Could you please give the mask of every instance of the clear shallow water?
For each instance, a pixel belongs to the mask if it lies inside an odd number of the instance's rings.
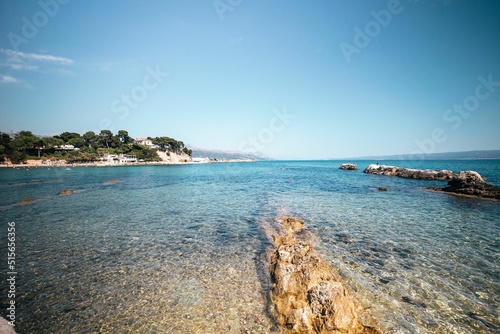
[[[263,265],[263,252],[268,246],[260,223],[284,213],[302,218],[319,240],[317,247],[323,256],[337,267],[355,294],[378,320],[386,333],[499,333],[500,282],[499,249],[500,203],[457,197],[425,190],[429,186],[442,186],[444,182],[411,180],[362,174],[362,169],[371,162],[356,162],[361,171],[339,171],[340,162],[312,161],[171,166],[12,170],[0,169],[0,208],[2,229],[0,249],[5,259],[7,222],[15,220],[17,237],[17,333],[246,333],[279,333],[267,313],[267,278]],[[500,161],[389,161],[381,162],[405,167],[477,171],[493,184],[500,185]],[[2,278],[2,316],[6,314],[6,283]],[[60,189],[75,189],[75,194],[58,196]],[[32,204],[17,204],[27,198],[35,199]],[[104,184],[112,177],[121,181],[114,184]],[[389,187],[387,192],[377,191],[378,186]],[[1,262],[0,269],[5,273],[6,260]]]

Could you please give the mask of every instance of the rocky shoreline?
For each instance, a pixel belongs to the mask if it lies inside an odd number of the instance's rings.
[[[442,170],[438,171],[434,170],[423,170],[406,168],[384,165],[372,164],[365,168],[363,172],[369,174],[389,176],[396,176],[404,178],[408,178],[426,180],[450,180],[454,178],[458,177],[459,174],[446,170]]]
[[[431,190],[439,191],[460,195],[500,200],[500,188],[487,183],[484,180],[477,172],[471,171],[467,171],[463,172],[460,172],[459,175],[448,182],[448,186],[443,188],[435,187],[427,188]]]
[[[459,195],[469,196],[473,197],[500,200],[500,187],[495,186],[487,183],[480,174],[474,171],[463,171],[456,173],[451,171],[443,170],[438,171],[434,170],[421,170],[374,164],[370,164],[364,171],[364,173],[377,175],[394,176],[423,180],[431,180],[448,181],[448,186],[443,188],[437,187],[430,187],[429,190],[440,191],[452,194]]]
[[[321,258],[312,246],[303,222],[293,217],[281,217],[276,220],[275,232],[273,236],[274,244],[269,251],[271,284],[270,297],[272,303],[271,312],[285,334],[321,334],[325,333],[360,334],[380,334],[377,324],[350,293],[335,270]]]

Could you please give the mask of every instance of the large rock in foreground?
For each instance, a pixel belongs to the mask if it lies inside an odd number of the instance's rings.
[[[424,170],[405,168],[384,165],[372,164],[365,168],[364,173],[370,174],[390,176],[396,176],[406,178],[418,179],[429,180],[450,180],[460,175],[451,171],[443,170],[438,171],[434,170]]]
[[[454,178],[448,182],[448,186],[444,188],[438,188],[434,187],[430,188],[431,190],[442,191],[462,195],[473,196],[477,197],[495,199],[500,200],[500,188],[489,184],[485,182],[481,176],[477,172],[471,171],[466,171],[464,172],[460,172],[457,177]]]
[[[303,222],[295,218],[283,217],[277,220],[279,234],[274,236],[275,247],[271,252],[270,266],[271,284],[270,298],[273,304],[273,313],[278,323],[283,326],[283,332],[289,334],[294,333],[298,334],[327,333],[343,334],[358,333],[382,333],[377,328],[375,322],[363,309],[346,288],[341,279],[331,266],[322,260],[310,243],[299,240],[304,229]]]

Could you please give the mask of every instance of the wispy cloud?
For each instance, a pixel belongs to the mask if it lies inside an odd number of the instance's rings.
[[[0,84],[19,83],[19,80],[11,76],[7,75],[0,74]]]
[[[64,57],[62,57],[45,54],[28,53],[7,49],[0,49],[0,51],[8,56],[8,62],[21,63],[27,61],[37,61],[44,62],[55,63],[63,65],[70,65],[74,63],[74,60]]]
[[[20,63],[10,63],[4,62],[6,63],[0,63],[0,67],[7,67],[14,70],[35,70],[39,69],[39,66],[32,65]]]
[[[16,84],[30,88],[29,80],[25,78],[21,78],[17,75],[13,75],[14,72],[27,71],[52,75],[63,76],[74,75],[74,73],[67,68],[76,62],[74,60],[67,58],[43,53],[43,54],[21,52],[9,49],[0,49],[0,66],[5,74],[0,73],[0,84]]]

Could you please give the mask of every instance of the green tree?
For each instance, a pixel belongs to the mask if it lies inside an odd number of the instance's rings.
[[[172,138],[168,137],[158,137],[154,138],[148,138],[152,140],[153,144],[158,145],[162,151],[167,152],[171,152],[180,153],[184,148],[184,144],[182,141],[178,141]]]
[[[17,164],[21,163],[25,160],[26,156],[26,154],[24,151],[14,150],[9,154],[9,157],[10,159],[13,164]]]
[[[161,160],[159,156],[158,155],[157,150],[150,148],[146,146],[137,144],[133,144],[132,146],[131,144],[131,150],[127,153],[130,154],[135,155],[137,159],[147,161],[159,161]]]
[[[133,138],[129,136],[128,132],[124,130],[119,130],[117,135],[121,143],[126,145],[129,144],[133,143],[134,139]]]
[[[85,146],[90,147],[97,148],[99,143],[99,138],[93,131],[89,131],[82,135],[82,137],[84,140]]]
[[[6,158],[11,150],[10,143],[11,139],[9,135],[6,133],[1,133],[0,131],[0,162],[4,162],[5,160],[5,156]]]
[[[71,138],[67,143],[70,145],[73,145],[75,147],[80,148],[84,146],[85,144],[85,139],[82,137],[73,137],[75,138]]]
[[[101,130],[98,136],[99,136],[99,140],[100,146],[110,149],[110,144],[112,144],[113,133],[109,130]]]
[[[69,141],[74,138],[80,138],[80,134],[73,132],[64,132],[57,136],[56,136],[64,141],[64,143],[69,144]]]
[[[60,146],[64,145],[64,141],[60,138],[58,136],[56,137],[46,137],[42,138],[43,144],[43,145],[46,149],[53,148],[56,146]]]
[[[11,140],[10,136],[6,133],[4,133],[0,132],[0,145],[2,145],[7,148],[10,148],[10,144]]]
[[[33,135],[31,131],[20,131],[10,143],[11,147],[17,149],[32,149],[38,146],[42,146],[43,144],[42,140],[38,137],[34,135]]]

